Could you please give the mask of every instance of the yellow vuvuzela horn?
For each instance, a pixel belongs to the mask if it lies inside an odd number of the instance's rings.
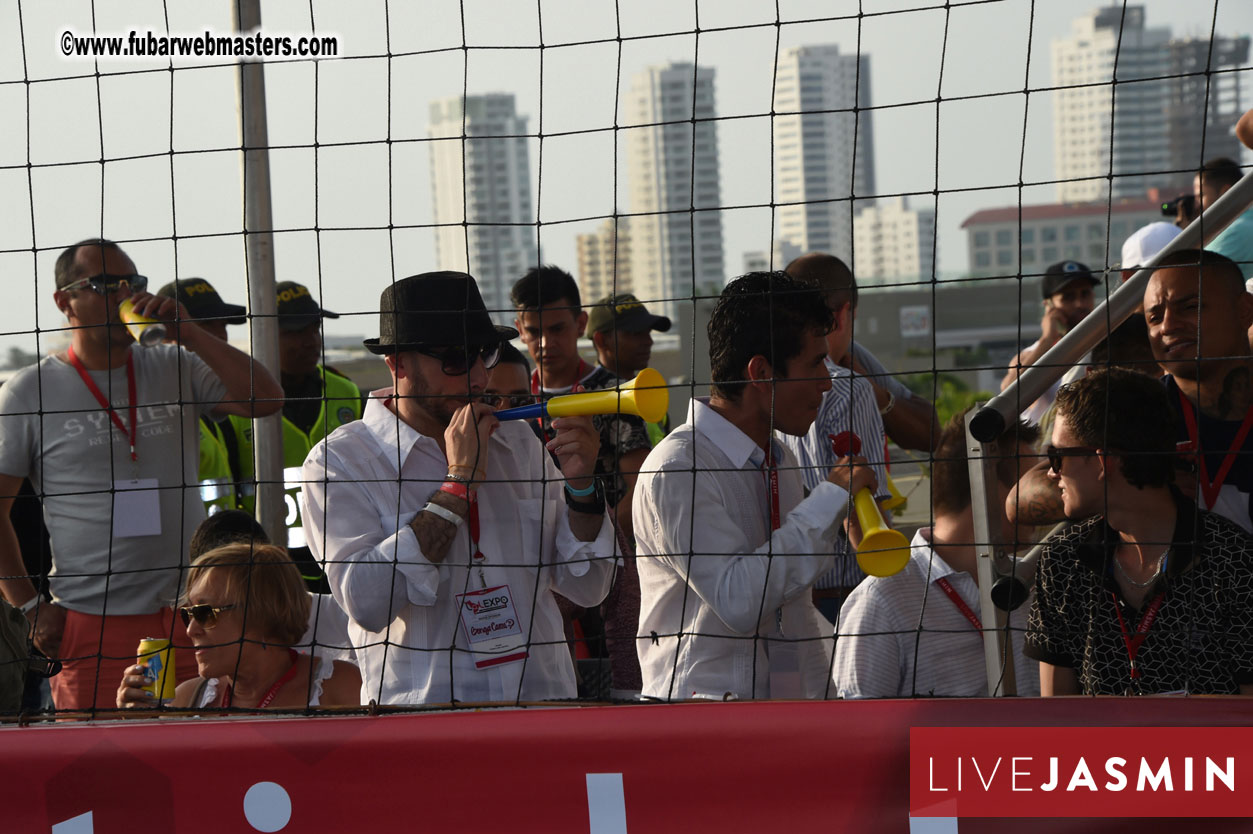
[[[887,526],[878,505],[869,489],[863,489],[854,494],[854,506],[862,532],[862,538],[856,554],[857,561],[861,569],[868,575],[884,577],[894,575],[903,569],[909,560],[911,553],[909,542],[903,534]]]
[[[507,409],[495,412],[496,419],[501,420],[625,413],[637,415],[647,422],[658,422],[665,417],[668,407],[668,386],[663,376],[655,369],[645,368],[632,380],[612,389],[555,396],[543,403]]]
[[[907,498],[901,494],[891,476],[890,472],[885,472],[886,480],[886,484],[889,494],[889,498],[882,503],[883,508],[894,512],[904,507],[907,503]]]

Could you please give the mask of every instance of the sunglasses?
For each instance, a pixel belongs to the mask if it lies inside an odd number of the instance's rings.
[[[521,407],[534,404],[536,400],[535,396],[530,394],[517,394],[513,395],[503,394],[494,394],[489,393],[482,395],[481,400],[486,404],[495,408],[508,408]]]
[[[459,376],[467,374],[477,361],[482,360],[485,369],[491,369],[498,363],[500,356],[500,343],[487,346],[472,346],[467,348],[460,346],[450,346],[445,348],[415,349],[415,351],[439,360],[444,374],[450,376]]]
[[[217,618],[220,613],[236,609],[238,606],[234,604],[223,606],[213,606],[206,604],[200,604],[182,607],[178,610],[184,626],[188,627],[193,619],[204,629],[213,629],[217,624]]]
[[[134,292],[142,292],[148,287],[148,277],[136,274],[122,275],[114,275],[104,273],[80,279],[62,288],[62,291],[74,291],[82,289],[88,289],[103,296],[127,286]]]
[[[1049,444],[1045,450],[1045,454],[1053,471],[1060,475],[1064,458],[1070,456],[1090,456],[1097,453],[1099,449],[1084,446],[1064,447],[1059,447]]]

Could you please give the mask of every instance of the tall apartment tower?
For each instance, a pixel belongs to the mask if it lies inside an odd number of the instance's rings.
[[[1054,97],[1054,155],[1061,203],[1142,198],[1149,187],[1190,186],[1191,174],[1207,158],[1222,155],[1239,157],[1239,146],[1231,132],[1239,113],[1239,73],[1203,74],[1208,69],[1241,66],[1248,53],[1248,38],[1216,38],[1212,54],[1209,40],[1188,39],[1172,40],[1169,27],[1146,27],[1144,6],[1137,5],[1103,7],[1073,22],[1071,35],[1052,42],[1052,85],[1059,88]],[[1177,77],[1181,73],[1203,73],[1192,77]]]
[[[431,177],[436,227],[436,251],[439,268],[467,272],[475,277],[485,303],[495,321],[507,325],[514,317],[508,294],[514,282],[538,262],[535,225],[535,214],[532,201],[526,117],[517,115],[513,94],[496,93],[452,98],[431,102],[428,132],[431,151]]]
[[[935,226],[935,212],[933,208],[910,209],[902,196],[884,199],[860,211],[854,219],[854,254],[851,267],[859,283],[928,282],[934,278]]]
[[[577,235],[576,242],[578,271],[576,276],[582,300],[585,305],[612,294],[633,292],[630,257],[631,251],[628,218],[606,219],[593,233]]]
[[[634,76],[625,104],[630,205],[631,273],[634,294],[643,301],[673,319],[683,302],[697,290],[720,290],[725,283],[718,156],[713,69],[685,62],[649,68]]]
[[[825,251],[850,262],[853,247],[852,194],[862,199],[875,193],[872,114],[853,110],[870,106],[870,56],[842,55],[834,44],[790,48],[780,53],[776,68],[773,132],[776,217],[775,238],[791,240],[802,252]],[[858,199],[858,209],[867,204]]]
[[[1200,38],[1181,38],[1170,41],[1170,73],[1174,76],[1167,108],[1167,121],[1173,167],[1189,172],[1173,183],[1177,189],[1191,191],[1193,173],[1204,160],[1224,156],[1240,161],[1244,147],[1234,134],[1233,127],[1244,111],[1241,101],[1241,71],[1205,74],[1208,67],[1225,68],[1245,66],[1249,55],[1250,37],[1225,37],[1216,35],[1212,40]]]

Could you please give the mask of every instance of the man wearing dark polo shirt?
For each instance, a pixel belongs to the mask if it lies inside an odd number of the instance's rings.
[[[1196,508],[1189,499],[1172,487],[1174,439],[1165,390],[1150,377],[1117,368],[1091,374],[1059,391],[1051,444],[1047,448],[1051,477],[1059,483],[1066,517],[1081,521],[1046,543],[1038,568],[1035,599],[1030,614],[1025,654],[1040,661],[1041,695],[1200,694],[1253,694],[1253,539],[1229,519]]]

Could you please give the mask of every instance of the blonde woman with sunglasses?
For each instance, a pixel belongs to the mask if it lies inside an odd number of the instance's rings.
[[[185,709],[303,709],[307,707],[357,705],[360,701],[360,673],[352,664],[299,654],[292,647],[300,641],[308,625],[310,599],[296,566],[281,547],[246,544],[231,544],[211,550],[194,561],[188,575],[187,590],[179,612],[186,628],[187,641],[175,640],[176,651],[193,651],[199,676],[179,683],[170,707]],[[125,670],[117,692],[118,708],[155,707],[155,698],[141,687],[152,682],[144,676],[144,667],[135,664]]]

